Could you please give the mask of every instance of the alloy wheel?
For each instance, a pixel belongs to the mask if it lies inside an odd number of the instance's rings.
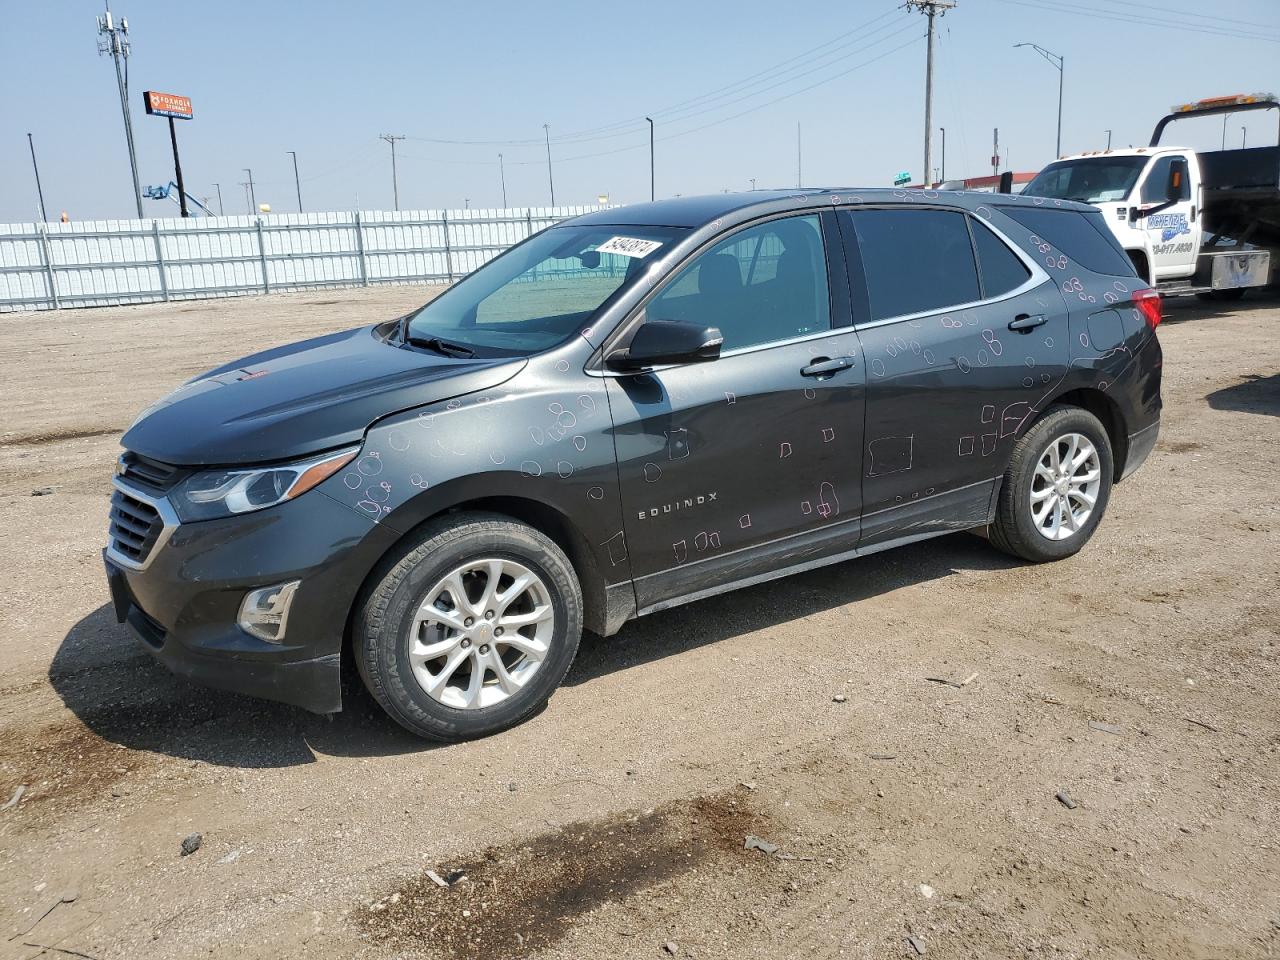
[[[1030,490],[1029,502],[1032,518],[1038,532],[1047,539],[1059,541],[1071,538],[1083,528],[1093,513],[1101,486],[1100,457],[1094,444],[1082,433],[1069,433],[1054,439],[1043,452],[1037,462]]]
[[[441,704],[458,709],[482,709],[500,704],[521,690],[539,669],[549,653],[556,619],[550,591],[539,575],[523,564],[508,559],[486,558],[467,562],[445,575],[428,591],[411,624],[408,640],[409,660],[416,680],[426,693]]]

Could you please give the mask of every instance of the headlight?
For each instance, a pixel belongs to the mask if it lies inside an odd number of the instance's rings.
[[[247,469],[218,469],[198,472],[181,483],[169,496],[180,519],[185,522],[206,520],[263,509],[296,497],[316,486],[352,461],[358,452],[358,446],[292,463]]]

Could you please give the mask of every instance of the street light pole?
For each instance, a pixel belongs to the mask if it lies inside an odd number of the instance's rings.
[[[555,207],[554,185],[552,169],[551,151],[549,137],[549,123],[544,123],[544,131],[546,138],[546,145],[549,185],[551,206]]]
[[[1246,128],[1243,124],[1241,127],[1242,137],[1242,143],[1241,147],[1243,150],[1246,146],[1246,142],[1247,134]]]
[[[43,194],[33,142],[32,134],[28,132],[28,138],[39,199],[41,212],[41,218],[44,223],[48,221]]]
[[[503,209],[507,209],[507,196],[505,184],[505,174],[504,169],[503,154],[499,152],[498,156],[500,171],[500,178],[502,194]]]
[[[941,137],[941,168],[940,181],[945,183],[946,179],[945,173],[946,153],[946,134],[945,127],[940,127]]]
[[[297,196],[298,209],[299,213],[303,212],[300,190],[300,182],[298,172],[297,159],[297,155],[295,151],[286,151],[292,158],[295,175],[295,184]]]
[[[219,207],[219,215],[224,217],[225,213],[223,204],[223,200],[219,183],[214,183],[218,197]]]
[[[1054,66],[1058,70],[1060,75],[1058,105],[1057,132],[1055,159],[1062,156],[1061,143],[1062,111],[1063,101],[1064,69],[1064,57],[1049,51],[1035,43],[1023,42],[1014,45],[1014,48],[1028,46],[1032,48]]]
[[[651,184],[651,201],[656,199],[655,185],[654,148],[654,122],[650,117],[645,117],[649,125]]]
[[[1112,129],[1108,129],[1105,131],[1107,136],[1106,150],[1111,150],[1112,133]]]

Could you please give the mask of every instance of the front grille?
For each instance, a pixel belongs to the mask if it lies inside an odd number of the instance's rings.
[[[127,450],[121,457],[119,475],[148,488],[159,491],[167,491],[190,472],[186,469],[155,460]]]
[[[164,528],[164,522],[156,507],[117,488],[113,494],[111,504],[109,535],[112,547],[120,556],[139,564],[145,562]]]

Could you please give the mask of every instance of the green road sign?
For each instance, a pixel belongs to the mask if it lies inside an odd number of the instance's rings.
[[[899,186],[911,183],[912,177],[908,171],[902,171],[896,175],[893,182],[895,186]]]

